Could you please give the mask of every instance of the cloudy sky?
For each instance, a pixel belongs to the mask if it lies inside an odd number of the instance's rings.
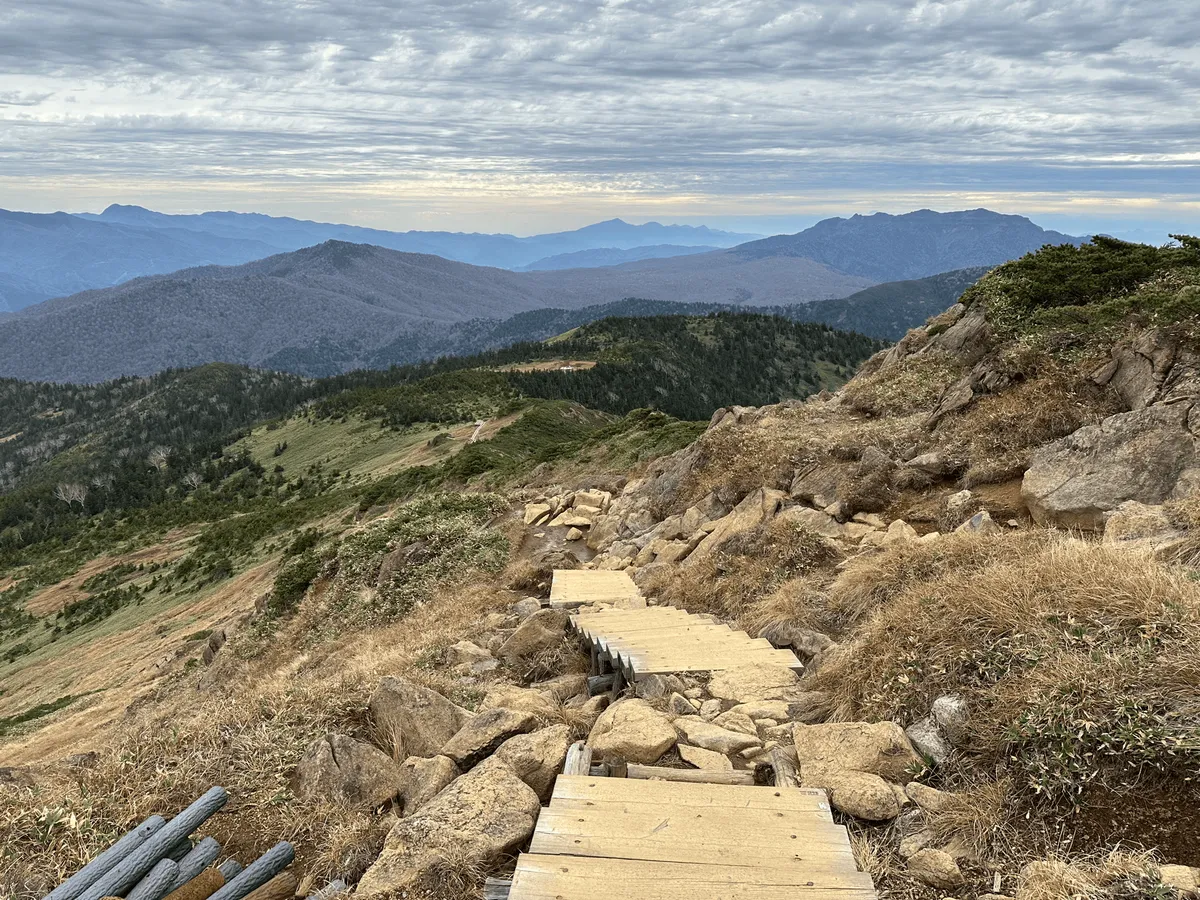
[[[0,4],[0,208],[98,210],[111,202],[137,203],[173,213],[235,208],[393,228],[440,228],[527,233],[613,217],[721,224],[759,231],[791,230],[826,214],[986,207],[1029,215],[1051,227],[1200,228],[1200,20],[1194,0],[443,0],[3,0]]]

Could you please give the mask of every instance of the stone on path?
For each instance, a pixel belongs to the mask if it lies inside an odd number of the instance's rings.
[[[606,758],[617,758],[636,763],[653,764],[676,743],[677,735],[668,718],[641,699],[621,700],[612,705],[599,717],[588,738],[588,743],[596,753]]]
[[[462,770],[470,769],[495,751],[503,742],[516,735],[533,731],[537,726],[538,720],[535,715],[527,711],[498,708],[481,712],[470,719],[441,749],[441,754],[450,757]]]

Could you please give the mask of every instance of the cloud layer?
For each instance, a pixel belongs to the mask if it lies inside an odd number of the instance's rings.
[[[1114,200],[1187,209],[1200,201],[1200,28],[1194,0],[862,0],[815,2],[764,0],[405,0],[207,0],[10,0],[0,8],[0,190],[59,198],[138,200],[139,189],[163,206],[215,205],[237,206],[306,203],[348,215],[374,206],[461,218],[462,225],[521,208],[564,211],[620,205],[703,214],[704,209],[781,212],[833,203],[885,207],[901,198],[1003,198],[1036,206]]]

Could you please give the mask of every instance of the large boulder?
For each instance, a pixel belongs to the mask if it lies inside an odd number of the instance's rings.
[[[401,792],[406,780],[404,771],[386,754],[374,746],[337,733],[326,735],[313,742],[302,757],[293,776],[292,787],[297,796],[306,799],[329,799],[357,806],[380,806]]]
[[[527,618],[499,649],[499,655],[502,659],[511,662],[530,657],[555,647],[562,641],[570,617],[565,611],[556,609],[542,609]]]
[[[562,771],[571,742],[571,731],[568,725],[556,725],[539,731],[510,738],[496,752],[496,756],[505,762],[544,801],[549,799],[557,775]]]
[[[503,708],[528,712],[543,720],[552,718],[560,712],[560,704],[549,695],[538,690],[527,689],[504,683],[499,683],[492,686],[487,692],[481,705],[481,710]]]
[[[416,812],[457,778],[461,774],[456,764],[449,757],[441,756],[432,757],[411,757],[405,760],[401,767],[405,781],[400,792],[400,807],[402,815],[407,816]]]
[[[681,565],[690,566],[712,555],[723,542],[737,534],[752,530],[775,516],[780,507],[785,496],[783,492],[773,489],[761,488],[746,497],[726,516],[712,523],[713,528]]]
[[[708,691],[714,697],[739,703],[763,700],[784,700],[796,694],[799,677],[790,667],[768,664],[754,664],[728,669],[714,673],[709,682]]]
[[[637,698],[614,703],[600,716],[590,733],[588,743],[597,754],[607,758],[618,758],[631,763],[653,764],[676,743],[677,735],[668,718],[645,701]]]
[[[521,846],[532,834],[540,806],[538,797],[502,759],[491,759],[455,781],[415,814],[398,822],[389,833],[382,853],[358,884],[355,897],[368,897],[383,894],[417,896],[419,889],[433,888],[441,867],[448,858],[488,867]]]
[[[384,677],[369,701],[369,710],[379,736],[394,748],[395,757],[402,759],[412,756],[425,757],[436,755],[442,746],[471,718],[472,714],[434,691],[401,677]]]
[[[497,750],[505,741],[517,735],[533,731],[538,725],[538,718],[528,711],[497,708],[484,711],[474,716],[452,737],[440,749],[440,753],[450,758],[463,770],[470,769]]]
[[[760,746],[761,742],[757,736],[725,728],[713,723],[705,722],[700,716],[679,717],[675,722],[676,729],[688,743],[699,748],[726,755],[738,753],[751,747]]]
[[[877,723],[830,723],[815,725],[795,724],[793,734],[802,780],[805,786],[824,788],[829,791],[831,803],[843,812],[870,821],[881,821],[893,818],[900,812],[900,791],[893,788],[909,781],[914,773],[922,768],[922,761],[899,726],[891,722]]]
[[[1022,485],[1022,497],[1037,524],[1093,530],[1104,528],[1106,515],[1131,499],[1150,506],[1192,492],[1198,480],[1196,442],[1189,428],[1190,403],[1156,405],[1108,417],[1098,425],[1086,426],[1035,451]]]

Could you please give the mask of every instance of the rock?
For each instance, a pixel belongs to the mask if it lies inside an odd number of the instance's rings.
[[[792,523],[807,530],[828,538],[841,538],[843,534],[843,526],[835,519],[823,511],[803,506],[792,506],[777,514],[779,519]]]
[[[528,712],[544,720],[552,718],[559,714],[560,704],[554,698],[537,690],[525,689],[512,685],[500,683],[492,686],[487,692],[480,706],[481,710],[504,708],[512,710]]]
[[[62,764],[68,768],[93,768],[98,764],[100,757],[99,751],[87,751],[73,754],[71,754],[62,760]]]
[[[565,540],[573,542],[581,540],[584,536],[584,532],[578,527],[574,526],[570,528],[565,536]]]
[[[789,704],[784,701],[753,701],[735,706],[726,714],[735,713],[746,717],[754,721],[766,719],[772,719],[778,722],[789,718]]]
[[[978,504],[970,490],[962,490],[947,497],[945,501],[947,525],[955,527],[962,523],[975,511]]]
[[[430,758],[410,757],[401,765],[404,781],[400,791],[401,811],[404,816],[412,815],[440,792],[461,774],[453,760],[444,756],[435,756]]]
[[[553,507],[549,503],[541,502],[526,503],[524,514],[524,525],[529,526],[536,525],[548,520],[553,511]]]
[[[1134,550],[1145,550],[1155,554],[1166,555],[1184,546],[1188,540],[1188,530],[1176,528],[1161,505],[1148,505],[1132,500],[1123,503],[1105,516],[1105,524],[1102,542],[1107,545]]]
[[[1099,425],[1086,426],[1035,451],[1022,483],[1022,497],[1037,524],[1093,530],[1104,528],[1105,515],[1130,499],[1149,505],[1161,504],[1180,488],[1180,493],[1188,493],[1193,485],[1193,470],[1197,463],[1195,441],[1188,429],[1189,403],[1154,406],[1105,418]]]
[[[598,552],[606,550],[618,537],[621,524],[621,516],[606,514],[595,518],[587,535],[586,543],[589,548]]]
[[[1200,869],[1194,868],[1188,866],[1167,864],[1160,866],[1160,879],[1161,883],[1177,890],[1183,897],[1195,897],[1200,896]]]
[[[969,708],[965,699],[958,695],[943,695],[935,700],[932,705],[932,714],[939,727],[953,746],[962,747],[968,743],[970,718]]]
[[[942,734],[933,717],[929,716],[917,722],[905,729],[905,733],[915,749],[935,765],[942,766],[950,756],[951,748],[948,742]]]
[[[766,639],[778,648],[790,648],[804,661],[812,660],[836,645],[834,641],[823,633],[796,625],[784,620],[765,627],[759,631],[758,637]]]
[[[919,782],[910,782],[905,788],[905,792],[908,798],[925,812],[936,813],[946,808],[953,795],[939,790]]]
[[[731,513],[716,522],[714,528],[699,544],[682,565],[690,566],[712,555],[723,542],[733,536],[753,529],[774,517],[782,502],[784,495],[781,491],[765,488],[760,488],[743,499]]]
[[[572,698],[586,693],[588,675],[581,673],[576,674],[565,674],[531,685],[531,690],[538,691],[549,696],[557,703],[563,703]]]
[[[952,890],[963,885],[965,881],[962,873],[954,859],[943,851],[931,847],[916,852],[907,862],[908,871],[914,878],[931,887],[941,890]]]
[[[584,490],[576,492],[574,499],[574,504],[576,508],[583,506],[595,508],[602,512],[607,512],[613,496],[610,492],[601,490]]]
[[[901,857],[908,859],[917,853],[934,845],[937,841],[937,837],[933,832],[923,829],[902,839],[899,844],[898,851]]]
[[[540,611],[542,607],[541,601],[537,598],[533,597],[527,597],[513,604],[512,609],[520,621],[524,621]]]
[[[721,714],[723,707],[721,701],[716,699],[709,699],[702,702],[699,709],[700,716],[707,721],[711,721]]]
[[[863,475],[875,472],[885,472],[893,468],[895,464],[891,458],[881,449],[872,445],[863,450],[859,462],[859,468]]]
[[[480,675],[493,670],[499,666],[499,662],[492,655],[489,651],[469,641],[464,640],[450,647],[447,652],[447,661],[455,669],[476,675]]]
[[[215,629],[210,633],[204,649],[202,652],[202,660],[205,665],[211,665],[215,658],[227,641],[227,632],[223,629]]]
[[[571,729],[566,725],[556,725],[539,731],[510,738],[496,752],[496,757],[502,760],[544,801],[549,799],[556,777],[563,767],[571,742]]]
[[[688,508],[682,515],[680,523],[680,529],[681,535],[686,535],[693,534],[709,521],[709,517],[706,513],[700,506],[696,505]]]
[[[841,472],[834,466],[818,466],[797,474],[790,487],[790,495],[801,502],[809,503],[820,509],[824,509],[838,501],[838,490]]]
[[[679,693],[671,694],[671,696],[668,701],[668,709],[670,713],[676,716],[691,715],[696,715],[698,711],[697,706],[694,706],[691,701]]]
[[[988,536],[1002,533],[1003,529],[993,521],[989,513],[985,509],[977,512],[964,522],[955,528],[955,533],[974,534]]]
[[[436,888],[435,881],[446,858],[466,860],[486,868],[521,846],[532,834],[540,808],[539,798],[501,759],[491,759],[459,778],[415,814],[398,822],[389,833],[382,854],[361,879],[355,892],[355,897],[368,897],[381,894],[400,896],[405,892],[414,897],[418,888]]]
[[[802,780],[805,786],[822,787],[830,791],[830,802],[843,812],[871,821],[891,819],[899,813],[903,792],[896,793],[888,782],[907,782],[912,773],[922,768],[921,760],[898,725],[890,722],[876,723],[830,723],[818,725],[794,725],[793,734]]]
[[[929,452],[914,457],[906,462],[907,466],[924,474],[937,478],[946,477],[953,474],[956,470],[956,465],[940,453],[934,452]]]
[[[578,511],[574,510],[567,510],[558,515],[547,524],[551,527],[586,528],[592,526],[592,519]]]
[[[685,744],[678,744],[678,750],[682,759],[698,769],[709,771],[733,771],[732,761],[723,754]]]
[[[618,759],[636,763],[654,764],[676,743],[677,737],[669,719],[642,699],[628,699],[612,704],[599,718],[589,734],[588,743],[596,753],[605,758]]]
[[[575,717],[580,729],[590,731],[603,713],[611,703],[611,697],[607,692],[588,699],[578,707]]]
[[[374,746],[341,734],[328,734],[313,742],[300,760],[292,780],[293,791],[303,799],[329,799],[359,806],[375,807],[383,804],[399,793],[405,782],[404,771],[389,756]]]
[[[873,529],[887,529],[887,523],[879,514],[859,512],[852,517],[852,521],[856,523],[866,525]]]
[[[795,691],[799,676],[789,667],[766,664],[754,664],[725,670],[714,673],[709,682],[708,691],[714,697],[741,703],[758,700],[785,699]]]
[[[916,542],[920,537],[914,528],[902,519],[896,519],[889,526],[883,537],[883,545],[888,546]]]
[[[830,723],[815,725],[795,725],[793,732],[800,764],[830,766],[870,773],[896,783],[908,783],[911,775],[922,768],[921,759],[915,752],[901,728],[893,722],[875,723]]]
[[[537,727],[538,719],[534,714],[526,711],[498,708],[481,712],[470,719],[441,749],[441,754],[450,757],[462,770],[468,770],[490,755],[505,741],[519,734],[531,732]]]
[[[436,692],[401,677],[384,677],[370,700],[368,708],[377,733],[387,743],[395,758],[403,759],[412,756],[427,757],[436,755],[446,741],[455,735],[472,716],[470,712],[458,706]]]
[[[652,674],[644,677],[636,684],[635,690],[636,696],[648,700],[654,700],[661,699],[673,693],[678,693],[685,690],[685,685],[677,676],[671,675]]]
[[[499,654],[502,659],[511,662],[530,657],[555,647],[563,640],[569,617],[564,610],[552,609],[541,609],[525,620],[499,650]]]
[[[758,730],[752,718],[737,709],[733,709],[722,714],[714,719],[712,724],[722,728],[758,738]]]
[[[752,735],[726,729],[696,717],[681,717],[675,721],[675,727],[689,744],[708,750],[726,755],[738,753],[748,748],[761,745],[756,733]]]

